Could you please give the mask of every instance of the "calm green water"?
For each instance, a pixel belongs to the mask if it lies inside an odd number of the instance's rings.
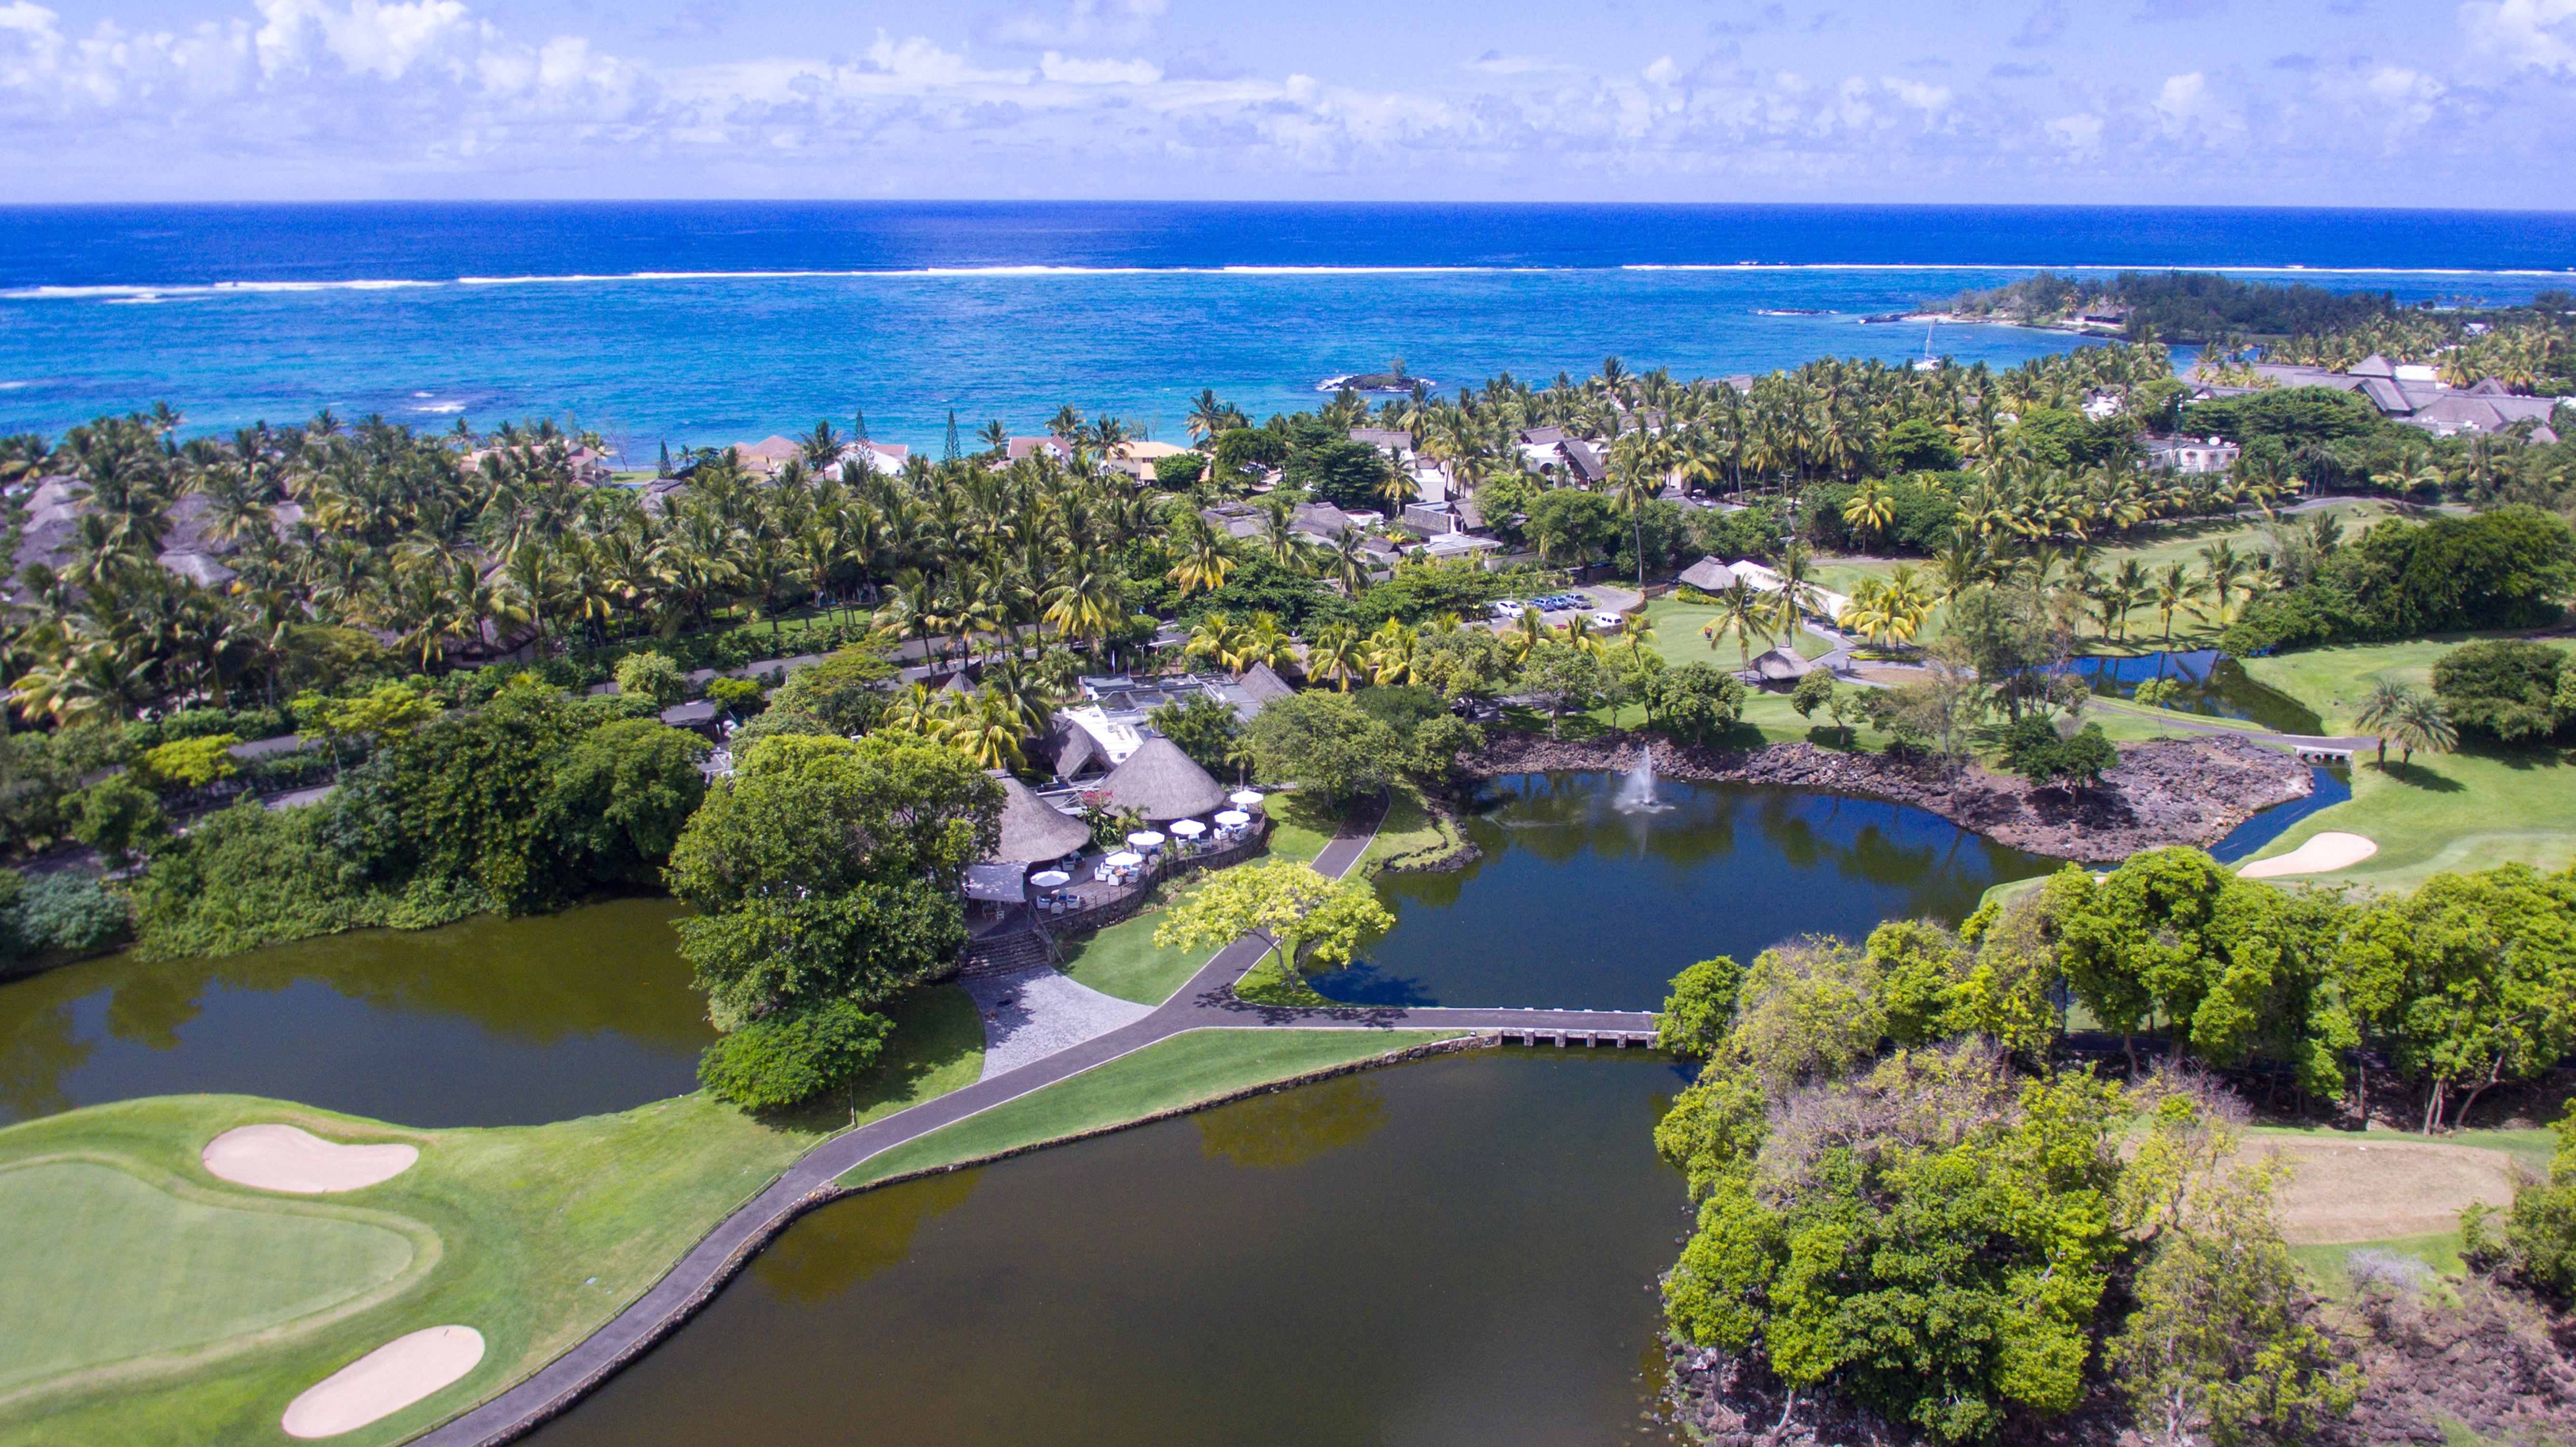
[[[431,932],[364,931],[217,959],[149,962],[114,956],[0,984],[0,1123],[117,1099],[191,1092],[252,1092],[419,1126],[532,1124],[618,1109],[694,1090],[696,1054],[714,1038],[669,924],[681,907],[667,900],[615,900],[522,920],[479,918]]]
[[[1692,962],[1727,953],[1743,962],[1786,937],[1815,932],[1861,938],[1884,919],[1929,916],[1957,922],[1994,883],[2048,873],[2055,862],[1990,842],[1926,811],[1895,804],[1776,787],[1661,781],[1658,813],[1622,813],[1614,804],[1620,777],[1597,772],[1509,776],[1496,782],[1465,829],[1484,856],[1460,873],[1382,875],[1377,892],[1399,921],[1388,937],[1357,966],[1312,980],[1321,994],[1355,1003],[1649,1009],[1661,1005],[1669,979]]]
[[[1534,1447],[1671,1440],[1638,1416],[1660,1386],[1655,1278],[1688,1224],[1681,1179],[1653,1156],[1649,1135],[1659,1108],[1682,1082],[1671,1064],[1644,1055],[1482,1052],[1322,1083],[978,1169],[886,1188],[822,1209],[795,1225],[695,1321],[530,1441],[549,1447],[695,1447],[709,1443],[829,1443],[841,1447],[1319,1447],[1327,1445]]]

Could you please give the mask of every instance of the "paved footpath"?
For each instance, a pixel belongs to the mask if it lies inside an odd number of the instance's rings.
[[[1475,1031],[1510,1035],[1652,1037],[1653,1015],[1635,1012],[1376,1007],[1302,1010],[1251,1005],[1232,996],[1232,985],[1270,949],[1270,940],[1256,933],[1227,945],[1166,1002],[1139,1020],[849,1131],[817,1146],[763,1191],[722,1221],[647,1292],[597,1332],[494,1399],[413,1440],[427,1447],[484,1447],[511,1441],[569,1408],[684,1322],[797,1216],[842,1194],[833,1182],[880,1153],[1176,1035],[1207,1028]],[[1314,861],[1319,872],[1338,878],[1357,865],[1374,837],[1377,820],[1351,820]]]

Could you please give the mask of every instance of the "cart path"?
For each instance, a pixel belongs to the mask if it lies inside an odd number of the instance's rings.
[[[1643,1012],[1353,1006],[1306,1010],[1253,1006],[1232,996],[1231,986],[1272,947],[1267,937],[1252,933],[1225,946],[1170,998],[1141,1019],[826,1140],[718,1224],[650,1289],[597,1331],[503,1393],[413,1440],[427,1447],[487,1447],[511,1441],[568,1409],[685,1322],[767,1243],[801,1214],[844,1193],[835,1181],[876,1155],[1154,1044],[1202,1028],[1468,1031],[1630,1045],[1652,1039],[1654,1016]],[[1345,822],[1314,862],[1319,872],[1338,879],[1359,864],[1375,836],[1379,815]]]

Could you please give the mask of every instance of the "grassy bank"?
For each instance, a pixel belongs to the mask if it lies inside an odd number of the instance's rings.
[[[1204,885],[1205,875],[1195,875],[1163,886],[1154,902],[1138,914],[1066,945],[1065,973],[1079,983],[1119,999],[1152,1006],[1164,1002],[1203,967],[1215,953],[1203,946],[1183,950],[1156,946],[1151,937],[1167,911]],[[1265,805],[1273,820],[1268,857],[1312,862],[1321,853],[1337,823],[1292,793],[1273,794]]]
[[[337,1442],[395,1443],[503,1389],[588,1334],[647,1288],[712,1225],[832,1131],[956,1089],[981,1073],[981,1027],[964,992],[949,987],[906,1001],[887,1058],[853,1095],[790,1120],[753,1120],[700,1094],[548,1126],[420,1131],[253,1096],[164,1097],[92,1107],[0,1130],[0,1197],[11,1213],[0,1234],[19,1263],[33,1242],[55,1256],[47,1269],[0,1272],[0,1315],[18,1349],[0,1351],[0,1440],[71,1447],[108,1442],[276,1443],[279,1416],[296,1394],[387,1340],[422,1327],[462,1323],[484,1334],[487,1355],[460,1383]],[[326,1197],[286,1197],[228,1184],[203,1171],[197,1153],[226,1128],[267,1121],[296,1125],[335,1141],[412,1143],[420,1161],[384,1184]]]
[[[1169,1039],[881,1154],[841,1178],[844,1185],[857,1186],[943,1166],[989,1158],[1208,1103],[1263,1085],[1344,1066],[1446,1038],[1445,1033],[1416,1031],[1208,1029]]]

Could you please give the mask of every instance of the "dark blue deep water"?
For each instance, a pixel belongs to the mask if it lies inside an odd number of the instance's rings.
[[[1206,386],[1257,414],[1312,405],[1316,380],[1405,357],[1414,373],[1450,386],[1507,371],[1531,380],[1593,369],[1606,354],[1687,377],[1769,369],[1827,355],[1918,356],[1927,339],[1912,327],[1860,326],[1857,318],[2008,281],[2037,267],[2216,267],[2426,298],[2518,299],[2569,280],[2576,214],[1961,207],[836,203],[435,204],[0,208],[0,431],[56,431],[92,416],[169,400],[197,432],[334,411],[434,426],[551,414],[597,429],[639,461],[658,446],[745,441],[863,410],[877,437],[935,448],[951,407],[970,428],[991,417],[1028,432],[1065,401],[1178,436],[1187,399]],[[2064,335],[1982,326],[1941,329],[1935,350],[2006,366],[2072,344]]]

